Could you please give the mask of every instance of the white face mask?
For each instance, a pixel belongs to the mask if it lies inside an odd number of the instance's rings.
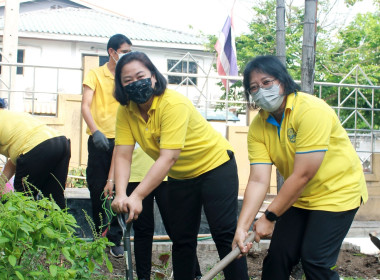
[[[279,94],[280,90],[280,86],[275,84],[273,86],[267,89],[260,88],[258,92],[254,94],[251,94],[251,96],[256,105],[260,107],[264,110],[269,112],[273,112],[277,110],[281,105],[283,101],[284,97],[285,96]]]
[[[123,57],[123,56],[127,54],[128,53],[119,53],[115,51],[115,52],[118,56],[118,60],[116,60],[112,55],[112,57],[116,64],[118,61],[119,60]]]
[[[125,55],[128,53],[117,53],[119,58],[119,60]]]

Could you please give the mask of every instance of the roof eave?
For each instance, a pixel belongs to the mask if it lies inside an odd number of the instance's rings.
[[[109,37],[95,37],[79,35],[69,35],[49,33],[31,32],[19,32],[18,35],[19,38],[36,39],[50,40],[65,41],[77,42],[96,43],[107,44]],[[197,51],[206,51],[204,45],[196,44],[173,43],[169,42],[162,42],[143,40],[139,40],[133,39],[133,45],[136,46],[147,47],[160,48],[181,49],[185,49]],[[3,36],[3,30],[0,30],[0,36]]]

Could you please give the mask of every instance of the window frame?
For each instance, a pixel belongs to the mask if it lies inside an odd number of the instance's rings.
[[[182,85],[184,80],[188,78],[192,81],[185,84],[188,85],[193,86],[197,86],[198,84],[198,78],[196,77],[186,77],[186,75],[182,76],[173,76],[169,74],[172,73],[194,74],[198,74],[198,64],[194,61],[190,61],[171,58],[167,58],[166,65],[167,63],[168,79],[168,84],[173,85]],[[194,70],[191,69],[196,69]],[[171,70],[170,72],[168,71]]]

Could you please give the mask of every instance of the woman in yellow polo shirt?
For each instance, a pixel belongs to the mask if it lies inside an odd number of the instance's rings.
[[[115,96],[121,105],[118,110],[116,124],[116,134],[115,175],[116,195],[111,207],[117,212],[129,212],[129,221],[136,219],[142,210],[142,200],[152,192],[168,174],[168,219],[173,243],[172,256],[174,276],[175,280],[194,280],[197,238],[201,217],[202,205],[221,259],[230,252],[237,221],[237,206],[238,184],[237,169],[232,148],[228,141],[209,124],[196,109],[188,98],[173,90],[167,89],[167,81],[143,52],[131,52],[120,59],[116,67],[115,80]],[[155,162],[144,178],[130,196],[126,195],[133,149],[136,142]],[[248,279],[246,259],[242,258],[231,263],[224,271],[225,278],[229,280]]]
[[[152,246],[154,234],[155,224],[154,204],[156,203],[161,216],[162,223],[166,232],[170,237],[170,232],[167,219],[168,215],[167,190],[167,177],[158,187],[142,200],[143,211],[139,214],[139,218],[133,222],[134,240],[134,250],[136,273],[139,280],[150,279],[152,262]],[[138,143],[136,143],[133,152],[128,186],[126,191],[128,196],[132,193],[144,178],[155,161],[142,150]],[[113,196],[114,185],[111,189],[108,183],[104,189],[106,194],[110,196]],[[196,264],[195,276],[201,277],[201,273],[197,257],[196,259]],[[108,178],[114,178],[114,161],[112,161]],[[114,183],[114,179],[110,180]]]
[[[309,94],[298,92],[299,88],[278,58],[271,56],[259,56],[246,65],[243,82],[247,100],[262,108],[250,125],[248,136],[248,150],[251,169],[233,245],[240,247],[242,253],[247,253],[253,244],[244,247],[243,242],[252,223],[264,199],[269,186],[272,164],[274,164],[286,180],[277,195],[265,212],[254,224],[253,228],[256,232],[256,243],[263,237],[272,235],[270,247],[263,263],[262,279],[288,279],[294,265],[301,261],[307,279],[340,279],[334,268],[343,240],[349,229],[359,206],[368,199],[366,184],[360,160],[337,116],[332,108],[322,100]]]
[[[10,180],[15,174],[14,183],[14,189],[21,192],[28,191],[22,181],[23,178],[27,177],[27,182],[39,189],[30,188],[35,197],[40,190],[45,197],[52,197],[60,208],[65,208],[64,190],[68,172],[69,161],[71,156],[70,143],[68,139],[60,133],[44,124],[34,117],[27,113],[13,112],[6,109],[6,104],[4,100],[0,98],[0,154],[9,158],[1,175],[0,182]]]

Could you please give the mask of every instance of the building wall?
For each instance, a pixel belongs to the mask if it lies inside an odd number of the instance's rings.
[[[82,94],[82,81],[84,76],[90,68],[86,66],[84,57],[89,57],[108,56],[106,49],[107,39],[104,43],[94,42],[82,42],[63,40],[52,40],[28,38],[19,38],[19,49],[24,49],[24,74],[16,76],[16,87],[17,93],[12,93],[12,98],[17,98],[17,102],[12,102],[12,105],[17,103],[17,108],[10,108],[19,111],[30,111],[30,101],[25,101],[25,99],[38,101],[36,107],[50,102],[50,106],[55,106],[56,97],[56,93]],[[189,61],[196,62],[198,66],[198,74],[204,75],[216,73],[212,66],[214,55],[204,51],[174,48],[141,46],[134,44],[132,49],[145,52],[161,72],[165,73],[169,70],[167,64],[167,59],[181,60],[190,51]],[[201,91],[203,95],[203,100],[215,98],[219,97],[222,93],[217,85],[220,80],[214,80],[211,82],[205,78],[197,78],[198,81],[197,86],[187,86],[169,85],[169,87],[180,90],[192,100],[198,101]],[[56,113],[55,108],[49,109],[47,113]],[[5,84],[10,84],[10,81],[4,81]],[[90,65],[95,68],[98,65]]]
[[[356,216],[355,220],[370,221],[376,221],[380,220],[380,210],[379,212],[380,206],[380,153],[374,153],[372,157],[372,172],[365,174],[369,196],[367,203],[361,206]]]

